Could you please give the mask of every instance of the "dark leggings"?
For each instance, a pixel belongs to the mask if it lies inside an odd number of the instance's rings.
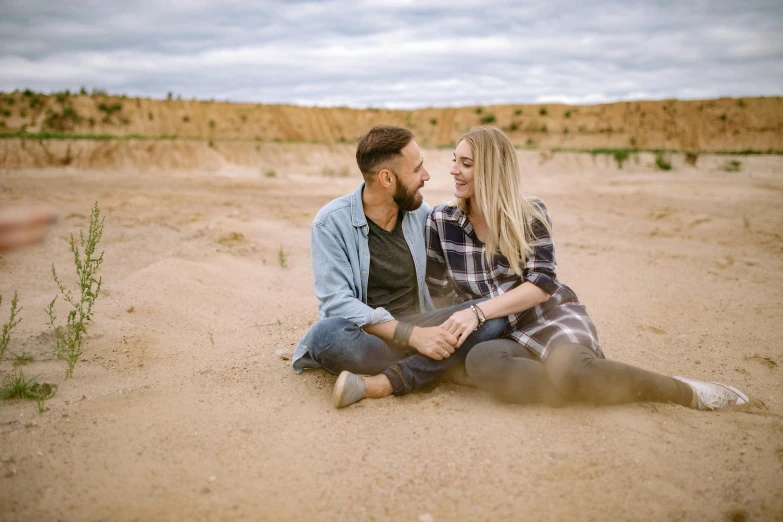
[[[467,356],[466,369],[473,382],[478,388],[486,390],[502,401],[520,404],[541,403],[557,406],[575,402],[585,402],[597,404],[615,404],[646,401],[675,403],[688,406],[692,399],[692,391],[687,385],[673,378],[614,361],[599,358],[591,348],[577,344],[563,344],[552,348],[547,358],[543,363],[533,358],[529,351],[517,342],[506,339],[497,339],[477,344]]]

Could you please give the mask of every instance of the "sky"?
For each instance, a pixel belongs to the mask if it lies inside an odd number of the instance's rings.
[[[783,96],[783,0],[664,0],[605,2],[584,0],[496,1],[374,0],[365,2],[333,1],[113,1],[0,0],[0,91],[29,88],[46,92],[84,87],[133,96],[164,98],[168,92],[188,98],[322,106],[406,108],[553,102],[585,104],[644,99],[699,99],[726,96]]]

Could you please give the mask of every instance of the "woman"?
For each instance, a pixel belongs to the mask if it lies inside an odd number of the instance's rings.
[[[480,304],[451,315],[444,328],[472,329],[493,318],[508,316],[509,322],[505,338],[477,344],[467,356],[466,371],[476,386],[492,393],[501,400],[516,403],[543,402],[554,405],[576,401],[607,404],[641,401],[672,402],[693,408],[711,410],[748,402],[748,397],[733,387],[678,377],[669,377],[606,359],[601,351],[592,321],[572,290],[557,279],[550,218],[540,199],[522,195],[520,188],[520,171],[514,146],[501,131],[491,127],[476,127],[463,136],[456,147],[451,171],[455,184],[455,203],[434,208],[427,223],[427,283],[433,297],[447,295],[453,291],[462,299],[490,298]]]

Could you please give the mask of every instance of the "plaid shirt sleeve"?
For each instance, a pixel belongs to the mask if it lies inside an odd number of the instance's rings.
[[[532,224],[534,236],[531,242],[534,251],[526,260],[522,276],[525,281],[529,281],[548,294],[553,294],[558,290],[556,268],[554,244],[550,234],[540,220],[535,219]],[[533,199],[533,204],[539,207],[551,228],[551,220],[547,208],[540,199]]]
[[[434,298],[442,297],[447,295],[452,291],[452,286],[448,278],[445,258],[440,239],[440,234],[438,228],[438,222],[432,217],[438,210],[436,209],[428,216],[425,227],[425,233],[427,260],[426,275],[426,282],[430,291],[430,295]]]

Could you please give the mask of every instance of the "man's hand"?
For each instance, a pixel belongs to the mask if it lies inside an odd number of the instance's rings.
[[[479,323],[478,319],[472,309],[469,308],[453,313],[440,327],[450,332],[457,340],[456,347],[458,348],[462,345],[469,335],[474,332]]]
[[[434,360],[441,360],[449,357],[455,351],[457,343],[457,338],[448,331],[440,327],[415,327],[409,339],[408,344],[414,348],[420,353]]]

